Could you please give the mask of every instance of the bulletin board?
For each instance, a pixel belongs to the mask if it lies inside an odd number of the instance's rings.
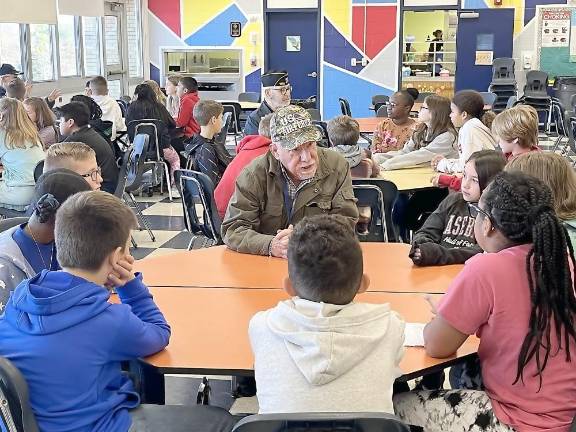
[[[563,6],[538,6],[537,9],[536,50],[538,69],[548,73],[551,80],[554,76],[564,76],[569,75],[576,76],[576,7]]]

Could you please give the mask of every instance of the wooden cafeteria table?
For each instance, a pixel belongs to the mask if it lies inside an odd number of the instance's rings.
[[[280,258],[243,254],[232,251],[223,246],[187,251],[139,260],[135,264],[136,270],[143,273],[145,283],[149,286],[224,288],[265,289],[280,289],[287,274],[287,261]],[[371,280],[369,291],[416,293],[444,293],[450,283],[461,269],[463,265],[456,265],[437,267],[416,267],[408,256],[410,245],[399,243],[361,243],[364,259],[364,272],[368,274]]]
[[[288,297],[282,290],[274,289],[253,290],[200,288],[196,289],[186,289],[174,287],[150,288],[154,298],[172,328],[172,333],[169,346],[162,351],[146,358],[140,363],[141,368],[143,403],[164,403],[164,374],[248,375],[253,375],[253,359],[248,336],[248,323],[256,312],[269,309]],[[401,366],[404,374],[401,379],[408,380],[451,365],[476,352],[479,341],[472,336],[456,354],[446,359],[429,358],[422,347],[407,347]],[[420,294],[384,293],[371,293],[358,295],[358,301],[373,303],[390,303],[393,310],[399,312],[407,322],[428,322],[431,317],[430,307]]]
[[[221,103],[232,102],[239,103],[242,110],[245,111],[253,111],[259,108],[260,104],[261,103],[255,102],[242,101],[222,100]]]
[[[399,169],[397,170],[380,170],[380,177],[393,182],[397,187],[400,192],[404,192],[430,188],[434,188],[431,182],[431,178],[437,173],[432,169],[430,165],[420,167]]]

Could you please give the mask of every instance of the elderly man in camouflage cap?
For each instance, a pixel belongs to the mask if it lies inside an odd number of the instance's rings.
[[[352,226],[357,222],[358,214],[353,192],[350,171],[346,161],[339,153],[316,147],[322,135],[312,123],[310,116],[303,108],[292,105],[278,109],[274,114],[270,122],[271,139],[270,152],[256,159],[246,167],[237,179],[235,191],[228,208],[222,227],[222,236],[228,248],[245,253],[286,257],[288,241],[292,232],[292,226],[307,216],[324,213],[337,213],[348,217]]]

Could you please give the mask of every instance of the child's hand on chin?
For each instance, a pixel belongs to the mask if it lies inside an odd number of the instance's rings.
[[[113,271],[108,275],[107,281],[105,285],[107,288],[117,288],[123,286],[135,278],[133,271],[133,267],[134,259],[130,254],[126,254],[125,256],[115,263],[113,267]]]

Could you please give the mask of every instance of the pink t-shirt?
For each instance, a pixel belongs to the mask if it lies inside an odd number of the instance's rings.
[[[482,367],[482,378],[496,415],[504,423],[513,427],[519,432],[567,432],[576,412],[576,343],[571,339],[570,351],[572,362],[567,362],[564,348],[557,353],[558,341],[553,328],[551,337],[552,345],[551,355],[542,375],[542,387],[538,393],[539,379],[535,377],[536,363],[534,359],[524,368],[524,383],[520,381],[513,385],[516,376],[519,353],[527,331],[531,308],[529,287],[526,269],[526,257],[531,245],[522,245],[505,249],[497,253],[481,254],[468,260],[464,268],[450,286],[439,307],[438,314],[459,331],[466,334],[476,334],[481,339],[478,353]]]

